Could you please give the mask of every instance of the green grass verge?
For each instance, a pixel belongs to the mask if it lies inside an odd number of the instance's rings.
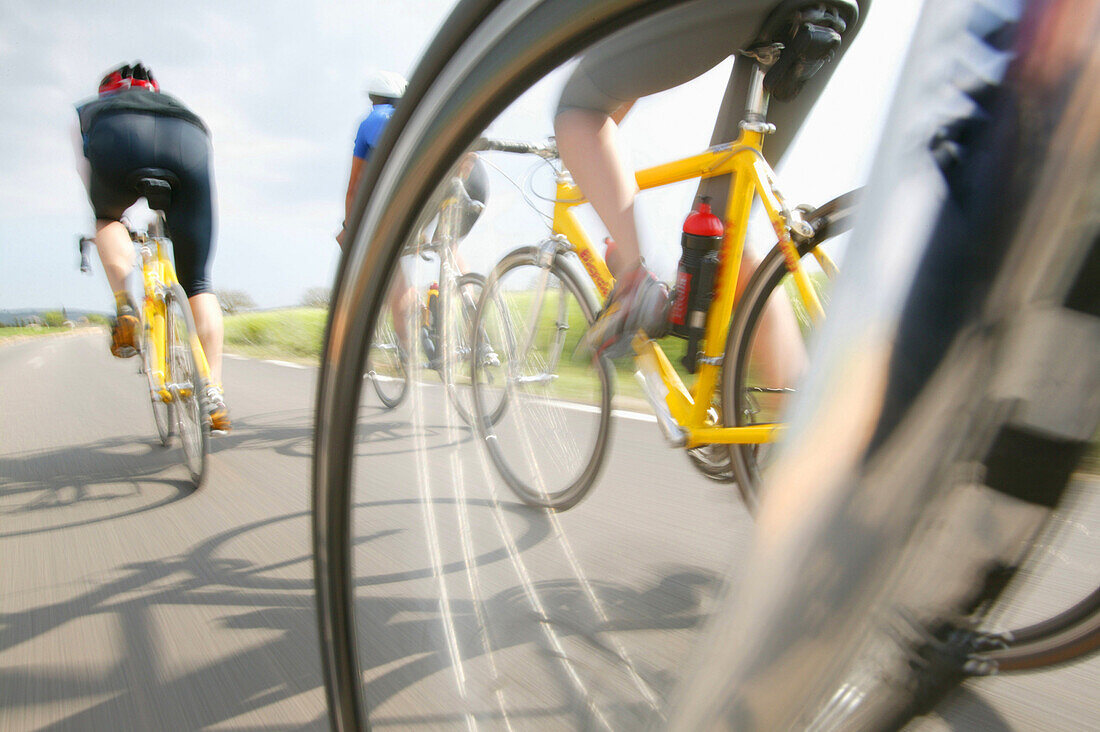
[[[277,358],[317,364],[320,356],[327,311],[317,308],[295,308],[289,309],[232,315],[225,318],[225,346],[228,351],[258,358]]]
[[[6,326],[0,326],[0,341],[13,338],[22,337],[31,337],[71,332],[70,327],[60,326],[55,327],[39,326],[28,326],[24,327]]]
[[[319,359],[327,314],[325,310],[308,308],[294,308],[281,310],[231,315],[225,318],[225,346],[227,351],[256,358],[273,358],[317,365]],[[562,363],[559,372],[559,390],[563,395],[588,393],[586,386],[591,377],[587,373],[588,366],[582,362],[567,361]],[[626,358],[616,362],[616,396],[624,398],[628,403],[641,402],[645,399],[633,376],[632,359]],[[678,364],[686,349],[686,341],[668,337],[661,342],[667,354],[685,377],[686,373]],[[570,313],[571,326],[566,353],[571,353],[585,328],[582,314],[578,310]]]

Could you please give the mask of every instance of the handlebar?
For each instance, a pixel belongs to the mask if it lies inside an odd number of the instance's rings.
[[[541,144],[536,144],[514,141],[498,140],[486,138],[480,138],[474,143],[473,150],[478,151],[486,150],[520,154],[534,154],[548,160],[555,159],[559,157],[555,138],[551,137]]]
[[[81,235],[78,238],[78,247],[80,255],[80,272],[90,274],[91,270],[89,257],[87,249],[89,244],[93,244],[95,239]]]

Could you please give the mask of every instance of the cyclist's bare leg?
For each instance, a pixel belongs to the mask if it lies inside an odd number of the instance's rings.
[[[394,329],[400,344],[407,354],[411,351],[412,340],[409,330],[410,311],[415,301],[415,290],[408,283],[401,268],[397,268],[388,296],[388,304],[394,320]]]
[[[189,298],[190,307],[194,318],[196,330],[210,369],[211,380],[216,384],[221,384],[222,378],[222,360],[224,328],[221,308],[216,296],[211,292],[197,294]]]
[[[134,267],[134,248],[128,230],[121,222],[108,219],[97,219],[95,241],[98,254],[113,293],[118,293],[126,289],[126,279]]]
[[[559,152],[566,167],[607,228],[616,244],[616,262],[621,271],[612,273],[617,276],[634,268],[640,262],[641,254],[634,214],[634,202],[638,189],[633,175],[620,154],[617,142],[618,127],[614,116],[597,111],[572,108],[560,111],[555,118],[555,131]],[[616,112],[620,119],[625,110],[621,108]]]
[[[773,297],[768,300],[761,318],[754,349],[760,358],[761,376],[769,386],[780,388],[793,388],[809,365],[804,341],[793,309],[789,300],[781,297]],[[746,250],[739,271],[737,291],[740,296],[761,261]]]
[[[128,230],[120,222],[107,219],[97,219],[96,244],[98,254],[114,296],[117,317],[111,325],[111,354],[120,358],[130,357],[138,353],[138,341],[139,319],[136,306],[126,284],[128,277],[134,268],[134,251]]]

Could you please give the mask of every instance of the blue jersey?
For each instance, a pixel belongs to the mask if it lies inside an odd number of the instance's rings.
[[[389,104],[375,104],[367,117],[363,120],[358,129],[354,145],[353,156],[360,159],[367,159],[379,140],[394,111],[394,106]]]

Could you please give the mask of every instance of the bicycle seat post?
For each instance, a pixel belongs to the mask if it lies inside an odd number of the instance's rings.
[[[775,126],[766,122],[766,118],[769,100],[769,95],[764,86],[765,75],[778,59],[784,46],[778,43],[758,46],[740,53],[753,61],[744,117],[740,124],[742,129],[763,134],[769,134],[775,131]]]

